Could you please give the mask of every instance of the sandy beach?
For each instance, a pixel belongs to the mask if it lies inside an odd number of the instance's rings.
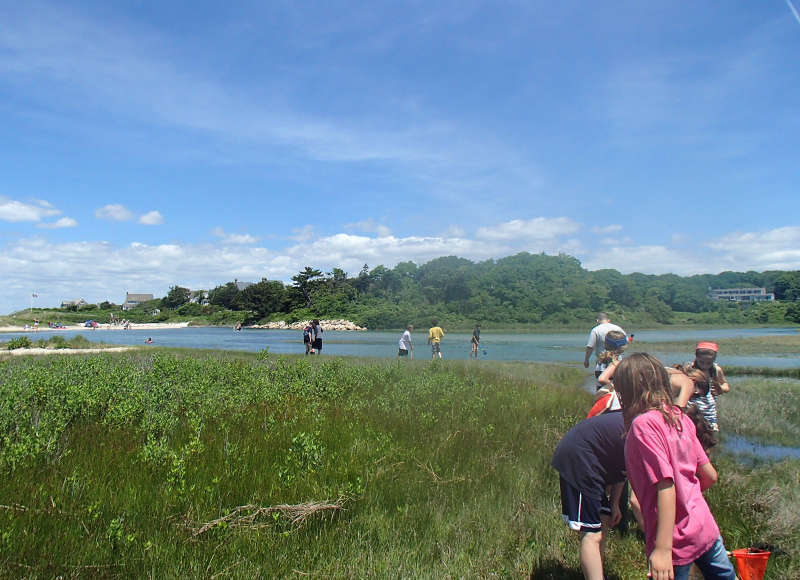
[[[11,356],[19,356],[34,355],[39,356],[43,355],[64,354],[91,354],[113,352],[121,352],[143,348],[142,347],[126,346],[120,347],[95,348],[59,349],[35,348],[21,348],[8,351],[4,351],[0,350],[0,358],[4,355]]]
[[[101,323],[96,328],[86,327],[82,324],[68,325],[62,328],[56,329],[45,326],[40,326],[38,331],[57,331],[55,330],[106,331],[110,330],[121,331],[125,329],[120,325],[113,325],[106,323]],[[184,328],[188,327],[189,322],[173,322],[171,323],[130,323],[130,330],[158,330]],[[24,327],[16,326],[0,326],[0,332],[28,332],[34,334],[38,332],[32,328],[25,329]]]

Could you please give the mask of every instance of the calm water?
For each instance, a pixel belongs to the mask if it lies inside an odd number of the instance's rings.
[[[244,330],[236,333],[230,328],[208,327],[189,327],[180,329],[113,331],[60,331],[42,330],[37,333],[0,333],[0,342],[24,335],[33,340],[58,335],[68,338],[78,333],[92,341],[124,345],[142,345],[147,337],[152,337],[154,345],[176,347],[256,351],[268,348],[273,353],[304,353],[301,331],[283,330]],[[581,363],[589,329],[585,333],[505,334],[482,333],[480,358],[484,360]],[[395,357],[401,332],[362,332],[328,331],[324,333],[323,355],[378,357]],[[790,328],[747,328],[739,329],[635,331],[636,338],[651,342],[685,340],[713,340],[728,338],[795,334],[797,330]],[[718,360],[721,365],[779,367],[787,368],[800,366],[796,356],[726,356],[722,351]],[[445,336],[442,343],[442,352],[446,359],[467,359],[469,354],[471,333],[452,333]],[[688,351],[684,354],[659,352],[657,347],[649,349],[667,365],[691,360],[693,353]],[[416,358],[430,358],[430,349],[426,344],[427,332],[415,332],[413,336]],[[635,341],[628,351],[637,351]]]

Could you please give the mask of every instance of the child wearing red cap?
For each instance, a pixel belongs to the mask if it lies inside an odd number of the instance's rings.
[[[716,396],[729,392],[730,387],[720,366],[716,364],[716,357],[719,349],[717,343],[702,341],[697,344],[694,361],[686,365],[687,369],[697,369],[703,373],[700,380],[694,379],[695,391],[688,403],[695,405],[714,431],[718,431]]]

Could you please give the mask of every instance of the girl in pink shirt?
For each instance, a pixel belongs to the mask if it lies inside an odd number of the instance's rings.
[[[625,459],[628,478],[641,506],[650,576],[657,580],[687,579],[692,562],[698,566],[706,579],[735,580],[735,573],[726,553],[719,529],[701,492],[717,482],[717,474],[697,438],[694,424],[673,402],[669,379],[662,363],[650,355],[636,352],[619,363],[614,376],[615,387],[620,397],[628,431],[625,444]]]

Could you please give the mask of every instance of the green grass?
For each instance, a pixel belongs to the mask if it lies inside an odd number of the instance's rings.
[[[583,370],[554,365],[338,359],[150,349],[144,352],[64,357],[24,357],[0,361],[0,525],[0,575],[7,577],[296,577],[301,574],[336,577],[580,577],[576,537],[561,523],[557,476],[548,463],[559,438],[584,415],[592,397],[581,389]],[[796,482],[797,463],[745,468],[730,461],[719,466],[723,485],[709,497],[731,547],[768,541],[781,550],[770,566],[778,578],[792,577],[800,568],[796,523],[789,518],[778,531],[765,532],[777,509],[799,505],[762,502],[757,509],[734,500],[758,495],[765,485],[790,486]],[[342,509],[318,512],[298,526],[276,511],[254,520],[251,527],[217,526],[194,538],[192,531],[245,505],[274,506],[337,501]],[[642,544],[633,536],[610,542],[607,569],[610,578],[642,578],[645,570]]]
[[[721,355],[787,355],[800,353],[800,332],[799,334],[741,338],[727,338],[717,340]],[[687,360],[692,358],[697,341],[684,340],[680,341],[650,342],[636,340],[629,349],[638,351],[677,352],[685,353]]]
[[[106,348],[119,345],[112,345],[105,343],[90,341],[85,336],[77,335],[67,339],[60,335],[54,335],[47,339],[32,340],[27,336],[23,336],[4,342],[0,342],[0,351],[21,348],[40,348],[56,350],[69,349]]]
[[[731,392],[717,398],[720,427],[723,433],[743,437],[765,443],[780,445],[800,446],[800,380],[780,377],[748,376],[730,377]]]

